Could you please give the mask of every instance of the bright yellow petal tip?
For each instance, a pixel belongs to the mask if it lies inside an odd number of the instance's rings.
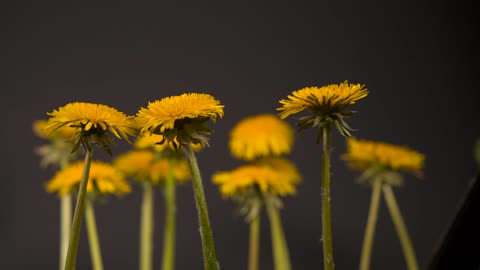
[[[260,157],[276,156],[290,153],[294,140],[294,133],[292,128],[285,122],[279,119],[275,115],[269,114],[262,114],[243,119],[233,128],[230,134],[230,140],[229,144],[232,155],[240,159],[249,160],[253,160]]]
[[[176,121],[186,119],[206,118],[215,121],[217,117],[223,117],[224,113],[223,108],[225,107],[219,101],[209,94],[191,93],[187,93],[181,95],[168,97],[149,103],[147,108],[142,108],[137,112],[136,121],[141,133],[142,134],[147,133],[154,134],[158,127],[160,133],[174,128]]]
[[[356,84],[350,84],[346,81],[340,84],[333,84],[321,87],[308,87],[295,91],[285,99],[280,100],[281,107],[276,109],[280,111],[279,115],[282,120],[289,116],[303,111],[307,108],[309,108],[315,113],[326,114],[339,113],[346,107],[367,96],[368,92],[364,85]]]
[[[131,191],[131,187],[125,179],[122,173],[111,165],[100,161],[92,161],[90,169],[89,178],[87,186],[87,192],[97,191],[100,194],[109,194],[122,195]],[[57,192],[59,196],[63,196],[73,191],[77,190],[80,183],[83,171],[84,163],[82,160],[71,164],[55,174],[55,175],[47,184],[46,188],[48,192]]]
[[[65,141],[72,139],[76,132],[77,131],[73,128],[69,127],[64,127],[57,130],[53,132],[47,128],[48,126],[48,121],[46,120],[38,120],[33,122],[32,128],[34,132],[37,136],[41,138],[56,139],[61,139]]]
[[[245,191],[249,188],[256,185],[263,192],[268,192],[272,194],[283,196],[293,194],[295,193],[295,185],[301,180],[300,175],[294,164],[285,159],[279,158],[270,158],[258,163],[241,166],[229,172],[219,172],[213,175],[213,182],[219,185],[221,193],[226,197],[232,197]]]
[[[343,155],[343,158],[354,168],[361,170],[365,170],[374,165],[378,165],[395,170],[405,170],[420,173],[424,165],[425,156],[418,152],[408,148],[387,143],[363,140],[352,138],[348,138],[347,143],[347,153]]]
[[[105,105],[99,104],[80,102],[74,102],[59,108],[59,109],[49,113],[48,125],[46,128],[52,132],[64,127],[70,127],[75,129],[77,133],[80,132],[86,132],[92,134],[100,135],[108,130],[118,138],[122,138],[128,140],[128,135],[132,136],[135,135],[135,125],[133,121],[133,117],[127,116],[125,114]]]

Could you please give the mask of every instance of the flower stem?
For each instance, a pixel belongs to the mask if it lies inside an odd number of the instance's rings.
[[[168,170],[166,180],[165,189],[166,213],[165,221],[164,242],[163,251],[162,270],[173,270],[175,265],[175,237],[176,215],[175,180],[173,172],[176,160],[174,158],[170,158],[168,164]]]
[[[250,225],[250,230],[249,249],[249,253],[248,270],[258,270],[259,254],[259,250],[260,220],[260,214],[258,214],[251,220]]]
[[[60,214],[61,223],[60,228],[60,248],[59,269],[62,270],[64,267],[67,254],[70,236],[71,231],[72,227],[71,228],[72,218],[72,197],[71,193],[69,193],[60,198],[60,203],[61,207]]]
[[[85,202],[85,218],[90,249],[90,253],[92,262],[92,270],[104,270],[103,265],[101,251],[98,236],[95,216],[94,209],[92,202],[88,197]]]
[[[330,126],[328,125],[323,128],[323,152],[321,193],[322,197],[322,235],[323,245],[324,267],[325,270],[334,270],[333,250],[332,237],[331,217],[330,194],[330,130]]]
[[[380,180],[376,179],[373,183],[373,188],[370,206],[363,244],[361,256],[360,266],[360,270],[368,270],[370,266],[371,253],[374,236],[375,232],[375,228],[377,220],[379,207],[382,183]]]
[[[193,178],[193,183],[194,195],[196,203],[199,219],[204,261],[204,265],[206,270],[218,270],[219,267],[217,262],[213,236],[208,215],[208,211],[203,188],[202,181],[196,157],[195,156],[190,144],[184,144],[185,151],[187,159],[191,169]]]
[[[143,183],[143,195],[141,212],[140,247],[140,261],[139,270],[152,270],[153,234],[153,227],[154,223],[153,216],[154,198],[153,187],[151,182],[145,180]]]
[[[392,189],[390,185],[383,185],[383,191],[386,202],[394,223],[399,237],[407,264],[409,270],[417,270],[419,269],[415,254],[412,243],[411,243],[406,226],[404,222],[397,203]]]
[[[275,270],[290,270],[291,268],[290,258],[288,249],[284,234],[282,227],[280,218],[278,210],[272,203],[273,202],[266,201],[266,205],[267,211],[269,217],[271,228],[272,245],[273,251]]]
[[[92,159],[93,149],[90,141],[86,137],[85,141],[86,151],[85,161],[81,181],[79,187],[76,205],[74,215],[73,222],[73,226],[66,259],[65,266],[64,270],[74,270],[75,268],[79,239],[85,204],[85,198],[90,168],[91,161]]]

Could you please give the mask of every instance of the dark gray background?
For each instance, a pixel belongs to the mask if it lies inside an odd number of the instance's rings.
[[[57,269],[58,199],[44,191],[43,185],[53,174],[53,170],[42,170],[33,149],[44,142],[32,134],[31,125],[34,120],[45,118],[47,113],[72,101],[104,103],[130,115],[149,102],[166,96],[195,91],[211,93],[225,105],[225,117],[215,124],[210,147],[198,155],[203,176],[220,266],[226,270],[246,269],[248,228],[234,212],[236,204],[222,199],[217,188],[210,182],[214,171],[230,169],[241,163],[230,156],[227,146],[229,129],[241,118],[259,113],[275,113],[279,101],[292,91],[306,86],[338,83],[346,80],[367,85],[371,95],[352,107],[359,112],[349,120],[357,137],[406,145],[427,154],[425,177],[422,181],[407,175],[405,185],[396,192],[421,265],[426,265],[436,243],[453,216],[475,170],[472,154],[473,143],[479,134],[476,79],[478,75],[478,32],[473,1],[336,1],[248,2],[160,1],[156,4],[80,3],[74,5],[19,2],[2,8],[1,64],[3,70],[1,84],[2,131],[1,230],[2,247],[0,264],[2,269]],[[282,217],[294,269],[321,269],[320,181],[321,147],[315,144],[315,131],[309,130],[298,134],[293,153],[289,156],[298,166],[303,176],[297,196],[286,199]],[[345,150],[344,138],[334,134],[332,191],[334,247],[337,269],[357,269],[370,195],[369,188],[355,184],[356,173],[349,170],[339,157]],[[96,208],[105,269],[136,269],[140,193],[136,187],[133,193],[121,200],[114,198]],[[178,190],[178,230],[177,269],[202,269],[201,248],[191,185],[187,183]],[[372,269],[406,269],[400,246],[386,208],[382,204],[373,251]],[[267,221],[264,217],[262,226],[261,269],[272,269],[271,247]],[[163,201],[158,192],[155,261],[157,269],[160,265]],[[82,233],[77,269],[91,269],[86,235]],[[113,154],[118,154],[130,148],[120,140]],[[108,160],[98,149],[94,156]]]

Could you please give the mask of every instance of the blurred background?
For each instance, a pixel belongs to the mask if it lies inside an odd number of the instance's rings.
[[[1,213],[1,269],[56,269],[58,252],[59,201],[56,196],[45,192],[44,185],[54,174],[54,169],[42,169],[34,149],[46,142],[34,136],[31,128],[33,121],[47,118],[46,113],[73,101],[103,103],[133,116],[150,101],[187,92],[211,93],[225,105],[225,117],[212,126],[211,147],[198,154],[221,269],[247,269],[248,227],[241,217],[235,214],[236,204],[224,200],[210,178],[215,171],[231,169],[243,163],[232,158],[227,147],[229,130],[242,118],[261,113],[275,113],[281,99],[299,88],[349,81],[366,85],[371,94],[352,107],[357,113],[349,121],[358,138],[384,141],[407,146],[427,154],[426,165],[422,181],[406,175],[404,186],[395,190],[422,268],[426,266],[435,246],[453,217],[476,170],[472,146],[480,134],[478,102],[478,19],[472,1],[379,1],[240,1],[232,2],[158,1],[154,3],[132,2],[57,4],[42,1],[16,2],[0,8],[2,78],[0,82],[3,129],[1,133],[2,148]],[[321,146],[315,144],[315,130],[297,132],[294,152],[287,157],[296,163],[303,177],[296,196],[285,199],[282,218],[294,269],[322,269],[320,190]],[[333,240],[337,269],[357,269],[370,198],[370,187],[355,184],[357,173],[350,170],[339,157],[345,150],[345,140],[337,134],[333,136],[332,200]],[[95,207],[105,269],[137,269],[140,191],[137,185],[134,192],[122,199],[113,198]],[[177,269],[202,269],[201,245],[191,183],[185,183],[178,190]],[[373,251],[372,269],[406,269],[401,248],[385,205],[382,201]],[[268,221],[263,217],[261,236],[261,269],[273,269]],[[163,205],[162,193],[157,192],[156,208],[155,267],[160,267]],[[86,234],[82,231],[77,269],[91,269]],[[112,149],[115,156],[132,147],[122,140]],[[96,159],[111,160],[98,148],[95,153]],[[294,126],[293,118],[287,121]]]

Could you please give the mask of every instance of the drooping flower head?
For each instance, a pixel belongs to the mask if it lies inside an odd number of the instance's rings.
[[[119,139],[124,139],[128,141],[128,136],[135,136],[135,126],[133,121],[133,117],[126,116],[125,114],[105,105],[99,104],[80,102],[74,102],[66,105],[52,112],[48,113],[49,116],[47,129],[52,132],[64,127],[69,127],[74,128],[76,133],[75,144],[77,146],[81,143],[81,139],[85,137],[91,137],[93,142],[102,145],[110,154],[110,149],[108,146],[111,140],[106,134],[108,130]]]
[[[425,156],[419,152],[408,148],[383,142],[379,142],[349,138],[347,141],[347,153],[343,154],[343,159],[346,160],[351,167],[364,172],[373,169],[376,171],[385,169],[390,172],[394,171],[403,170],[412,172],[420,176],[424,165]],[[400,183],[401,181],[398,174],[391,174],[396,177],[393,182]]]
[[[132,150],[117,157],[114,161],[114,166],[128,177],[132,178],[137,181],[150,181],[154,184],[157,184],[166,179],[168,172],[169,165],[172,161],[174,165],[173,170],[173,175],[176,181],[183,182],[191,178],[190,174],[190,170],[187,164],[184,160],[173,160],[166,158],[157,159],[155,153],[148,150]]]
[[[223,117],[224,113],[223,110],[224,106],[212,96],[207,94],[191,93],[168,97],[153,102],[149,102],[147,108],[141,108],[137,114],[135,120],[140,131],[140,135],[147,134],[158,134],[163,136],[161,143],[167,142],[172,144],[176,148],[175,138],[181,144],[208,144],[207,137],[212,131],[204,123],[210,119],[215,122],[217,117]]]
[[[345,110],[348,106],[367,96],[368,92],[364,85],[356,84],[350,84],[346,81],[340,84],[333,84],[321,87],[307,87],[294,92],[285,99],[279,100],[282,105],[279,109],[278,107],[280,119],[284,119],[291,115],[299,113],[308,108],[312,114],[300,118],[298,125],[302,130],[311,127],[319,127],[320,131],[325,126],[333,123],[342,135],[346,136],[350,136],[349,131],[353,130],[344,122],[344,118],[350,116],[353,112]]]
[[[295,185],[301,180],[300,175],[294,164],[286,159],[280,158],[269,158],[258,162],[241,166],[231,171],[215,173],[213,177],[213,182],[219,185],[221,193],[227,197],[235,196],[245,192],[252,188],[258,188],[261,192],[266,193],[283,196],[289,195],[295,193]]]
[[[276,156],[290,153],[294,140],[294,133],[292,128],[285,122],[279,119],[275,116],[271,114],[262,114],[259,115],[248,117],[240,121],[232,130],[230,134],[230,140],[229,144],[232,155],[240,159],[249,160],[253,160],[261,157]]]
[[[125,179],[122,173],[109,164],[99,161],[92,161],[91,165],[87,187],[87,192],[94,192],[98,195],[102,195],[113,194],[118,196],[123,195],[131,191],[131,187]],[[79,161],[74,163],[73,163],[55,174],[55,175],[47,184],[46,188],[49,193],[57,192],[59,196],[63,196],[72,192],[77,192],[82,176],[84,165],[84,161]]]

